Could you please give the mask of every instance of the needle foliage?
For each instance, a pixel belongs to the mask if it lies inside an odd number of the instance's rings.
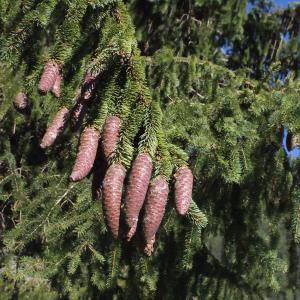
[[[300,295],[300,199],[299,160],[288,161],[281,144],[282,126],[287,126],[295,135],[300,133],[300,4],[278,9],[268,0],[170,0],[121,0],[0,0],[0,299],[7,299],[282,299],[298,299]],[[79,137],[84,127],[92,126],[100,130],[109,115],[119,116],[123,123],[116,151],[109,162],[122,164],[128,171],[138,152],[149,152],[154,162],[153,178],[161,174],[169,180],[171,191],[162,224],[156,238],[155,251],[151,257],[144,256],[142,228],[138,228],[137,234],[129,244],[125,239],[126,227],[123,207],[121,215],[121,238],[115,241],[106,227],[100,190],[106,166],[100,150],[91,174],[81,182],[73,183],[68,180],[76,155]],[[86,105],[86,112],[79,126],[69,126],[53,147],[43,151],[39,145],[45,130],[60,107],[64,106],[71,110],[76,100],[75,96],[87,72],[98,78],[97,87],[91,100]],[[193,200],[186,216],[178,216],[174,207],[172,184],[172,175],[175,169],[188,163],[194,175]],[[37,88],[44,64],[52,58],[62,67],[62,95],[58,99],[51,94],[41,95]],[[30,105],[25,111],[16,110],[13,105],[14,97],[22,91],[27,93]]]

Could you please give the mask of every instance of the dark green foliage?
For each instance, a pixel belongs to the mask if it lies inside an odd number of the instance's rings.
[[[280,144],[282,125],[287,125],[292,132],[300,133],[299,23],[300,19],[300,5],[278,10],[268,1],[251,1],[254,6],[250,12],[246,12],[247,1],[224,0],[167,1],[127,0],[130,16],[121,1],[97,0],[93,1],[41,0],[14,1],[0,0],[0,291],[1,299],[262,299],[299,299],[299,242],[300,238],[299,161],[288,161]],[[75,157],[81,129],[88,124],[100,129],[109,115],[121,116],[124,125],[112,162],[121,163],[129,170],[136,153],[147,150],[154,160],[154,177],[159,174],[171,177],[174,168],[188,162],[195,177],[192,204],[186,217],[179,217],[174,209],[172,183],[170,179],[171,192],[162,225],[158,233],[153,256],[149,258],[143,255],[144,243],[141,228],[130,244],[125,241],[126,225],[121,215],[121,239],[115,242],[107,230],[103,214],[102,200],[92,196],[101,184],[106,166],[99,152],[92,174],[79,183],[70,183],[68,179]],[[76,128],[69,127],[53,147],[44,152],[39,145],[46,128],[61,106],[73,107],[76,91],[80,89],[87,70],[100,77],[95,94],[87,105],[83,123]],[[58,99],[49,93],[45,97],[39,94],[37,86],[44,64],[53,57],[63,66],[62,96]],[[30,108],[22,113],[13,108],[14,95],[23,90],[29,94]]]

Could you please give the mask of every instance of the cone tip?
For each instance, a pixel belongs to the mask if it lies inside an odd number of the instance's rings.
[[[186,215],[186,214],[188,210],[189,209],[182,209],[184,208],[178,209],[179,208],[176,209],[178,214],[182,216]]]
[[[148,243],[144,249],[144,253],[148,256],[150,257],[152,254],[154,250],[153,244],[152,243]]]
[[[69,179],[73,182],[79,181],[80,179],[80,178],[76,172],[74,172],[70,175]]]
[[[112,233],[113,238],[116,240],[118,239],[118,229],[117,231],[113,230]]]

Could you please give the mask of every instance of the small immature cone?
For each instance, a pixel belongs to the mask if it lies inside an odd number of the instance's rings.
[[[77,124],[81,117],[83,113],[85,106],[84,100],[83,102],[81,96],[81,91],[79,88],[76,92],[74,99],[75,104],[72,110],[72,115],[71,120],[72,118],[72,124],[75,125]]]
[[[22,92],[20,92],[20,94],[19,92],[15,98],[14,103],[14,104],[17,109],[21,109],[21,110],[25,109],[28,105],[28,99],[26,94]]]
[[[152,172],[152,160],[149,154],[145,153],[140,153],[137,157],[133,163],[131,172],[129,178],[129,180],[125,202],[126,210],[126,221],[130,229],[127,235],[128,242],[135,233],[138,221],[139,214],[144,202],[148,188]]]
[[[126,170],[122,165],[118,164],[112,164],[108,169],[105,176],[103,183],[103,189],[104,207],[108,226],[112,233],[115,239],[118,237],[119,229],[119,223],[121,204],[122,193],[123,185],[126,174]]]
[[[102,138],[103,151],[106,159],[108,159],[115,150],[119,139],[119,133],[121,126],[121,120],[119,117],[115,116],[109,116],[104,124]]]
[[[56,140],[64,130],[66,125],[66,123],[69,117],[69,111],[66,107],[62,107],[57,113],[55,117],[46,131],[46,132],[43,137],[40,146],[43,148],[49,147],[49,146],[53,145]]]
[[[169,192],[169,187],[167,182],[164,177],[157,177],[151,182],[148,190],[146,203],[145,214],[143,225],[144,234],[146,242],[146,246],[144,251],[149,257],[153,251],[153,247],[155,240],[155,235],[161,223],[164,214]]]
[[[50,91],[51,91],[54,86],[56,80],[60,73],[60,68],[58,64],[53,60],[49,60],[51,61],[47,62],[44,68],[39,84],[38,88],[42,93],[46,93]]]
[[[83,90],[82,95],[83,93],[83,99],[85,100],[89,100],[93,94],[95,90],[96,84],[96,77],[92,75],[89,73],[87,73],[84,80]]]
[[[56,97],[60,97],[61,93],[61,84],[62,78],[61,74],[58,74],[56,78],[55,82],[52,88],[52,92]]]
[[[175,203],[177,212],[181,215],[185,215],[187,212],[189,208],[192,197],[193,183],[193,175],[191,171],[187,166],[183,166],[177,170],[174,176],[175,180]]]
[[[93,166],[96,157],[99,139],[100,135],[98,130],[92,127],[86,127],[82,133],[80,139],[80,144],[79,149],[75,163],[72,172],[70,176],[70,180],[75,181],[79,181],[88,175]]]
[[[74,125],[78,123],[79,119],[80,120],[85,108],[85,105],[80,99],[75,105],[74,109],[72,113],[72,122]]]

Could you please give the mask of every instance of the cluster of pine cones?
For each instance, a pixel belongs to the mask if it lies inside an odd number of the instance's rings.
[[[169,185],[167,179],[163,176],[159,176],[151,180],[153,166],[152,159],[149,153],[144,152],[137,155],[132,165],[128,180],[128,184],[126,189],[125,204],[126,221],[129,228],[127,236],[129,242],[136,232],[140,212],[145,201],[145,211],[143,223],[143,229],[146,243],[145,252],[148,256],[152,254],[155,237],[161,223],[164,214],[169,192]],[[88,175],[93,167],[99,145],[101,144],[106,161],[110,159],[116,149],[122,124],[122,120],[117,116],[109,116],[103,126],[100,138],[100,131],[93,127],[86,127],[83,131],[80,138],[80,144],[76,160],[70,177],[70,181],[79,181]],[[107,224],[115,239],[119,234],[119,222],[124,181],[126,176],[126,168],[120,164],[111,164],[107,170],[103,182],[103,193],[104,207]],[[59,110],[42,138],[41,147],[45,148],[51,146],[63,131],[71,114],[73,119],[78,120],[84,105],[84,101],[89,99],[93,93],[96,78],[87,73],[81,90],[77,96],[77,102],[71,113],[67,107],[63,107]],[[175,183],[175,202],[177,211],[181,216],[187,213],[192,198],[193,178],[191,170],[186,166],[180,166],[174,175]],[[39,84],[39,90],[43,93],[51,92],[58,98],[60,94],[61,72],[59,65],[51,60],[45,66]],[[14,103],[17,108],[24,109],[28,104],[27,96],[23,93],[19,93],[16,97]]]

